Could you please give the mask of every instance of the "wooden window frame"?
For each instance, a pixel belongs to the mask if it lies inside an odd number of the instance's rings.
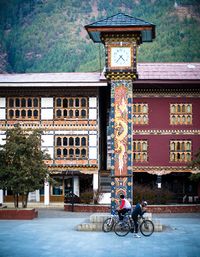
[[[88,147],[88,142],[89,138],[88,135],[55,135],[55,159],[75,159],[73,160],[80,159],[87,159],[88,157],[89,152]],[[61,144],[57,145],[58,139],[59,137],[61,140]],[[59,148],[61,152],[58,157],[58,155],[57,152]],[[82,144],[83,141],[86,141],[86,144]],[[67,151],[67,155],[64,154],[64,151]],[[75,144],[78,142],[76,141],[79,141],[79,145]],[[84,150],[86,154],[82,154],[82,153]],[[79,154],[76,153],[79,151]],[[85,138],[85,140],[82,139]],[[66,144],[63,143],[65,142]]]
[[[192,120],[193,116],[192,109],[192,104],[190,103],[173,103],[171,104],[170,105],[170,125],[192,125]],[[189,106],[189,111],[188,109]]]
[[[191,161],[192,159],[192,140],[170,140],[170,162],[177,163],[187,163]],[[189,148],[188,146],[189,144]]]
[[[148,125],[149,123],[149,111],[148,104],[146,103],[133,103],[133,124],[136,125]],[[143,110],[146,109],[145,111]]]
[[[7,100],[7,110],[6,108],[7,114],[7,119],[8,121],[13,120],[34,121],[39,121],[40,119],[40,98],[38,97],[26,97],[22,96],[24,97],[8,97]],[[12,112],[12,110],[14,115],[12,116],[10,116],[11,111]],[[36,117],[35,115],[35,111],[37,111],[38,115]],[[37,100],[37,106],[35,106],[35,100]],[[12,101],[13,104],[11,104]]]
[[[55,116],[55,120],[62,120],[71,119],[69,120],[76,119],[74,120],[81,119],[88,119],[89,111],[89,98],[87,97],[56,97],[55,100],[55,106],[54,110]],[[62,115],[58,116],[57,117],[57,112],[60,111]],[[82,104],[84,101],[85,105],[83,107]],[[84,112],[84,116],[82,115]]]
[[[133,140],[133,162],[148,162],[148,140],[144,139],[145,140]],[[144,143],[145,145],[145,150],[143,147]],[[144,159],[144,155],[145,153],[146,157]]]

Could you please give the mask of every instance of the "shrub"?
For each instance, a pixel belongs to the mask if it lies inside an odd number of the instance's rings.
[[[86,204],[90,204],[93,200],[93,191],[86,191],[80,194],[81,202]]]
[[[144,185],[135,184],[133,190],[133,201],[135,205],[137,203],[144,199],[147,200],[148,204],[164,204],[171,203],[173,200],[174,194],[170,191],[166,189],[158,189],[156,186],[152,187]]]
[[[82,193],[81,192],[80,199],[81,197],[81,202],[86,204],[95,203],[93,204],[98,204],[98,203],[102,196],[102,193],[98,190],[88,190],[90,191],[86,191]]]

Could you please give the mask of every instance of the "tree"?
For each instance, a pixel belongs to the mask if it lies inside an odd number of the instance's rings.
[[[190,167],[199,171],[198,173],[194,174],[193,174],[190,176],[190,180],[195,181],[200,181],[200,148],[197,153],[195,155],[195,159],[191,162]]]
[[[48,177],[48,169],[45,163],[44,164],[44,159],[50,159],[48,155],[40,149],[41,143],[41,137],[42,131],[38,130],[24,130],[18,126],[13,129],[8,130],[6,134],[6,141],[5,145],[1,146],[0,155],[0,188],[5,189],[11,189],[13,193],[14,206],[17,208],[19,207],[19,195],[22,199],[22,207],[25,208],[27,207],[28,196],[29,192],[31,192],[41,188],[44,184],[44,180]]]

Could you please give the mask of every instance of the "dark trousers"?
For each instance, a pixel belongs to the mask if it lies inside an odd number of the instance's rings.
[[[123,220],[124,216],[124,214],[128,212],[130,210],[125,208],[124,209],[118,210],[119,220]]]
[[[135,231],[133,232],[138,233],[138,216],[136,216],[132,215],[132,218],[134,222],[134,225]]]

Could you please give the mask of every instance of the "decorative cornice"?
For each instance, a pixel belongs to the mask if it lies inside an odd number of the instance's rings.
[[[89,174],[94,174],[98,173],[98,167],[99,166],[90,164],[84,165],[59,165],[51,164],[53,165],[48,165],[48,170],[49,170],[51,175],[56,174],[69,175],[73,173],[76,174],[80,173]]]
[[[158,130],[150,129],[148,130],[133,130],[133,135],[200,135],[200,130],[196,129],[197,130],[177,130],[179,129],[175,130]]]
[[[135,80],[137,78],[137,74],[136,71],[132,72],[117,72],[111,71],[113,72],[107,71],[109,72],[105,72],[105,77],[109,80]]]
[[[98,126],[97,125],[83,124],[44,124],[28,123],[21,123],[17,122],[14,124],[0,124],[0,130],[4,130],[11,129],[16,126],[16,124],[20,126],[22,128],[30,129],[35,129],[52,130],[68,130],[73,131],[71,130],[77,131],[77,129],[86,130],[97,130]],[[53,123],[53,121],[48,121],[49,123]]]
[[[152,89],[142,88],[138,89],[133,87],[133,97],[141,97],[145,98],[150,97],[177,97],[175,98],[182,97],[200,97],[200,89],[187,89],[189,88],[183,89]]]
[[[117,44],[120,40],[120,42],[128,42],[140,44],[140,36],[138,32],[131,32],[125,33],[121,32],[119,33],[102,33],[101,39],[104,44],[111,44],[116,42]]]
[[[133,173],[135,172],[139,173],[141,172],[145,172],[154,175],[166,175],[174,172],[178,172],[182,173],[185,172],[189,172],[195,174],[200,173],[200,170],[192,169],[186,166],[175,166],[177,167],[171,166],[133,166]]]

